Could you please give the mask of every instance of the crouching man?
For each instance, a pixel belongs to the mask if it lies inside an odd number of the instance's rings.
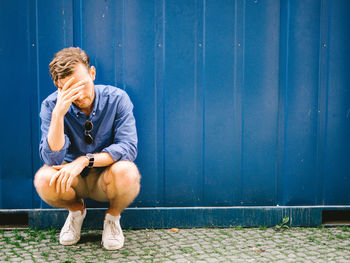
[[[60,244],[65,245],[71,245],[79,242],[81,227],[87,212],[83,198],[89,198],[103,202],[109,202],[110,206],[105,215],[102,243],[106,249],[113,250],[121,248],[124,243],[124,238],[120,223],[120,214],[138,195],[140,187],[140,177],[138,169],[133,162],[137,154],[137,137],[135,121],[133,114],[133,105],[125,91],[112,86],[102,85],[94,85],[96,70],[89,62],[89,58],[86,53],[79,48],[65,48],[56,53],[49,66],[51,77],[57,89],[42,102],[40,115],[42,136],[39,149],[41,158],[45,164],[35,175],[34,184],[39,195],[44,201],[52,206],[68,209],[69,214],[60,233]]]

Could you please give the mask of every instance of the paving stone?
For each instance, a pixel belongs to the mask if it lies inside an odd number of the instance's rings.
[[[118,251],[107,251],[102,248],[100,242],[102,231],[83,231],[83,235],[89,235],[89,241],[84,242],[83,237],[77,245],[68,247],[63,246],[58,243],[58,234],[55,235],[56,241],[51,241],[49,237],[54,236],[44,231],[39,233],[48,237],[40,242],[37,237],[32,241],[17,241],[14,231],[6,231],[0,238],[8,237],[10,245],[0,239],[0,245],[3,256],[0,255],[0,262],[7,260],[14,262],[60,262],[68,260],[73,260],[77,262],[155,262],[276,262],[350,262],[350,232],[339,228],[316,229],[304,228],[290,228],[286,230],[277,231],[271,227],[265,230],[254,228],[244,228],[243,230],[234,228],[223,228],[219,229],[211,228],[181,229],[176,233],[172,233],[169,229],[157,230],[139,230],[125,231],[126,240],[124,248]],[[22,236],[29,239],[29,234],[22,231],[17,232]],[[19,242],[21,247],[17,247],[13,242]],[[96,240],[91,240],[91,237],[96,237]],[[46,257],[41,253],[47,253]]]

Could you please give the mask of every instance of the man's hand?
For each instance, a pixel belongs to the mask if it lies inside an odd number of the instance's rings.
[[[73,101],[75,101],[80,95],[80,91],[85,87],[86,81],[80,81],[72,85],[73,80],[74,82],[74,77],[71,77],[63,86],[58,89],[57,101],[54,110],[59,116],[63,117],[68,111]]]
[[[81,156],[74,161],[73,162],[62,165],[53,166],[54,169],[58,170],[53,176],[50,181],[50,186],[56,184],[56,192],[59,193],[63,193],[69,190],[73,181],[74,178],[80,174],[87,165],[88,161],[88,160],[85,156]]]

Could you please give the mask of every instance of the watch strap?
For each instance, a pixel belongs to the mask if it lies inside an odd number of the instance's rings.
[[[87,167],[89,168],[93,168],[94,162],[94,155],[90,153],[88,153],[87,152],[86,157],[88,157],[89,163]]]

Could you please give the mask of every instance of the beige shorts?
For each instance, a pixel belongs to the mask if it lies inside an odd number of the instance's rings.
[[[78,198],[90,198],[97,201],[104,202],[109,202],[109,198],[108,200],[106,193],[103,190],[101,186],[101,181],[103,177],[103,175],[107,172],[108,168],[104,167],[105,168],[93,168],[89,169],[89,171],[86,177],[82,177],[80,174],[78,177],[78,184],[76,188],[75,187],[76,193]]]
[[[103,190],[101,186],[101,182],[104,175],[107,171],[108,171],[109,167],[99,167],[95,168],[89,168],[91,169],[86,168],[87,173],[82,176],[83,175],[78,175],[78,184],[76,188],[75,186],[76,195],[77,193],[77,198],[90,198],[97,201],[104,202],[109,202],[109,198],[108,200],[106,193]],[[66,162],[64,160],[63,164],[68,162]]]

